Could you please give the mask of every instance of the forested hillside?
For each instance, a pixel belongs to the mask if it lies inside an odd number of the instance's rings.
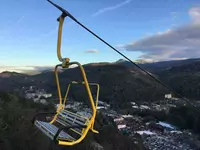
[[[107,117],[101,114],[97,115],[95,127],[100,131],[100,134],[96,135],[89,133],[86,139],[80,144],[74,147],[68,148],[56,145],[45,136],[36,129],[32,124],[32,120],[34,115],[38,112],[51,112],[55,109],[51,105],[47,105],[37,104],[31,101],[17,96],[11,93],[0,92],[0,116],[1,114],[0,123],[0,150],[38,150],[65,149],[77,150],[90,149],[95,149],[98,147],[105,150],[122,150],[120,149],[129,150],[133,150],[144,149],[141,143],[136,144],[129,138],[118,131],[116,127],[111,120]]]

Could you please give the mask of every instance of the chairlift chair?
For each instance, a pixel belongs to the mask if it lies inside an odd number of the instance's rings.
[[[55,75],[57,88],[58,92],[59,102],[59,106],[57,107],[57,111],[52,113],[40,113],[36,115],[33,119],[33,124],[43,133],[59,145],[71,146],[80,143],[87,135],[89,131],[90,130],[95,133],[99,133],[94,128],[97,107],[99,94],[99,85],[96,83],[88,83],[88,81],[83,66],[78,62],[70,62],[70,58],[62,58],[60,50],[61,46],[62,28],[64,20],[67,15],[62,13],[58,20],[59,22],[58,36],[57,47],[57,54],[58,58],[62,63],[58,65],[56,65],[55,70]],[[70,88],[72,84],[74,84],[83,85],[86,89],[90,104],[92,109],[92,113],[90,117],[86,117],[66,109],[67,99]],[[80,68],[83,79],[84,80],[80,82],[72,81],[69,84],[65,94],[64,99],[62,98],[60,85],[58,73],[58,67],[60,67],[64,69],[69,67],[72,65],[76,65]],[[50,115],[54,115],[52,120],[49,122],[38,119],[40,115],[44,115],[46,116]],[[96,96],[96,101],[95,103],[91,92],[90,86],[95,86],[97,87]],[[56,3],[54,5],[57,7]]]

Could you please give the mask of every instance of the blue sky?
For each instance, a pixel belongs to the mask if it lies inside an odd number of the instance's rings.
[[[155,54],[156,51],[152,48],[143,49],[145,44],[143,41],[153,38],[159,34],[159,39],[163,37],[164,33],[164,40],[169,30],[177,31],[179,28],[183,28],[187,25],[191,26],[193,23],[192,19],[199,20],[199,0],[124,0],[54,0],[53,2],[57,3],[70,12],[81,22],[114,46],[119,47],[121,51],[133,60],[140,58],[145,59],[156,59],[160,57]],[[61,13],[54,7],[45,0],[7,0],[1,2],[0,9],[0,66],[51,66],[57,64],[58,62],[56,54],[57,30],[58,23],[56,19]],[[70,60],[76,60],[82,63],[109,61],[115,61],[121,58],[114,52],[77,25],[68,18],[66,18],[64,26],[63,36],[62,51],[63,56],[72,58]],[[162,52],[163,55],[162,60],[172,58],[171,56],[164,57],[169,50],[167,49]],[[185,56],[180,57],[184,58]]]

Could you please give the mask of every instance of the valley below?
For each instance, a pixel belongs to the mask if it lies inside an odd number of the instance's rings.
[[[125,61],[120,61],[112,63],[95,63],[84,65],[89,82],[94,83],[99,83],[100,87],[100,93],[95,127],[100,131],[100,135],[88,135],[87,139],[81,144],[77,146],[68,149],[94,149],[103,150],[132,149],[141,150],[145,149],[156,150],[196,150],[200,149],[200,115],[199,111],[200,105],[199,95],[200,83],[200,63],[199,59],[139,64],[180,94],[187,99],[189,103],[176,95],[156,82],[143,72]],[[43,111],[55,111],[58,105],[57,89],[55,82],[54,71],[48,70],[36,75],[29,75],[12,72],[4,72],[0,73],[0,97],[1,107],[0,112],[2,116],[0,127],[3,133],[0,137],[1,145],[5,149],[9,149],[10,142],[20,136],[19,141],[23,141],[27,137],[28,143],[14,142],[12,149],[30,149],[31,145],[36,149],[66,149],[62,147],[52,146],[50,142],[44,135],[38,133],[29,138],[29,134],[34,134],[37,130],[30,124],[31,118],[36,112]],[[66,109],[72,109],[78,113],[87,116],[91,116],[91,109],[87,102],[88,98],[84,87],[80,86],[72,86],[67,101]],[[59,72],[62,95],[64,95],[70,81],[82,81],[82,77],[78,68],[70,68]],[[19,124],[16,120],[20,115],[25,117]],[[94,98],[96,95],[96,89],[91,87]],[[16,118],[12,116],[11,109],[15,110]],[[10,121],[5,113],[10,113]],[[27,124],[29,132],[24,131]],[[46,143],[39,146],[38,141]],[[9,136],[16,132],[16,137]],[[33,143],[29,142],[34,138]],[[18,130],[21,133],[17,134]]]

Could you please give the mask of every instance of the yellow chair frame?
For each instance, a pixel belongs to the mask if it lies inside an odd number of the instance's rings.
[[[65,109],[65,105],[67,100],[67,98],[71,84],[81,84],[85,86],[89,99],[90,105],[91,103],[92,112],[92,116],[89,118],[87,118],[87,124],[84,125],[86,125],[83,129],[82,127],[82,132],[81,136],[77,139],[72,141],[66,141],[67,139],[65,140],[57,139],[58,144],[60,145],[71,146],[80,143],[86,136],[89,130],[90,130],[95,133],[98,133],[98,131],[94,130],[94,126],[97,109],[99,93],[99,89],[100,89],[99,85],[95,83],[88,83],[88,82],[85,71],[82,65],[78,62],[70,62],[70,59],[68,58],[62,58],[61,53],[61,47],[62,31],[63,23],[66,16],[62,14],[58,19],[59,23],[58,33],[57,50],[57,54],[58,60],[62,62],[61,64],[56,65],[55,70],[55,77],[56,81],[57,89],[59,100],[59,105],[55,114],[55,115],[50,123],[51,124],[53,124],[56,120],[57,117],[61,111]],[[78,65],[78,68],[79,66],[83,78],[83,82],[78,82],[72,81],[68,86],[64,99],[62,99],[60,84],[58,74],[58,67],[64,68],[68,68],[72,65]],[[94,100],[91,92],[90,85],[92,86],[96,86],[97,88],[96,99],[96,103],[95,105]],[[70,113],[81,118],[83,118],[84,117],[75,113],[67,111]],[[33,119],[33,124],[35,121],[35,119]],[[73,127],[68,127],[72,129],[73,131]]]

